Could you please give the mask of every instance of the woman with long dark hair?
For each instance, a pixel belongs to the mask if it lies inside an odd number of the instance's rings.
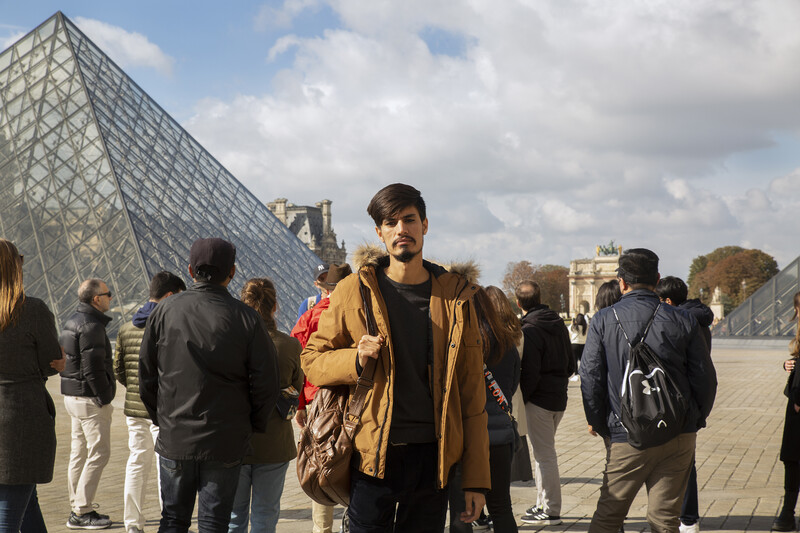
[[[36,493],[36,485],[52,481],[56,447],[54,419],[55,407],[45,385],[46,378],[63,368],[63,358],[56,331],[54,317],[43,301],[25,295],[23,285],[23,257],[12,242],[0,238],[0,533],[17,533],[22,528],[26,532],[46,532]]]
[[[793,319],[798,322],[795,336],[790,345],[790,359],[784,363],[784,368],[791,371],[784,392],[788,399],[785,416],[785,421],[780,454],[780,459],[784,464],[784,488],[785,492],[782,510],[773,523],[772,531],[795,531],[797,527],[795,516],[795,509],[800,488],[800,375],[796,366],[800,353],[800,291],[794,295],[794,314]]]
[[[570,339],[573,356],[578,363],[581,358],[584,346],[586,341],[587,329],[588,324],[584,315],[579,313],[572,319],[572,323],[569,329],[570,333]]]
[[[490,286],[485,289],[479,289],[473,299],[481,324],[481,342],[484,349],[486,392],[486,407],[490,444],[491,489],[486,496],[486,505],[496,533],[516,533],[518,529],[511,505],[510,488],[511,466],[516,438],[511,415],[512,409],[512,397],[519,384],[520,374],[520,359],[516,346],[522,334],[519,321],[514,314],[505,294],[498,287]],[[450,532],[472,531],[472,525],[459,522],[458,516],[463,509],[464,503],[459,473],[451,484],[450,495],[451,515]]]

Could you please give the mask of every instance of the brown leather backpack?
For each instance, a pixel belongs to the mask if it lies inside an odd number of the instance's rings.
[[[349,505],[350,495],[350,463],[353,451],[353,436],[360,422],[368,391],[372,389],[376,359],[369,359],[359,378],[349,404],[350,386],[346,385],[319,388],[308,410],[306,424],[302,429],[298,443],[297,472],[301,487],[312,500],[323,505]],[[368,290],[360,281],[360,288],[369,334],[377,336],[377,328],[372,314]]]

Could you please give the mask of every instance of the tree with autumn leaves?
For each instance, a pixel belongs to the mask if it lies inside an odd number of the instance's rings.
[[[556,312],[562,312],[561,298],[563,294],[564,302],[564,312],[568,308],[569,288],[568,278],[569,268],[558,265],[534,265],[528,261],[508,262],[502,284],[504,291],[513,297],[514,291],[519,283],[526,280],[533,280],[538,284],[541,290],[541,302]]]
[[[700,298],[706,305],[710,302],[715,288],[719,286],[726,315],[737,307],[765,283],[779,272],[777,263],[773,257],[757,249],[746,249],[736,246],[721,247],[706,255],[697,257],[692,261],[687,282],[690,298]]]

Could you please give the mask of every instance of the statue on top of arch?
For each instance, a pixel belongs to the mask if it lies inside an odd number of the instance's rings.
[[[621,255],[622,251],[622,246],[615,246],[613,238],[608,245],[598,245],[596,248],[596,256],[606,256]]]

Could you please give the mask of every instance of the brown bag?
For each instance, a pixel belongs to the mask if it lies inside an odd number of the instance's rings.
[[[301,487],[312,500],[323,505],[349,505],[350,493],[350,464],[353,451],[353,436],[359,424],[368,392],[372,389],[376,360],[371,358],[363,369],[355,388],[349,406],[350,386],[346,385],[319,388],[307,412],[306,425],[302,428],[298,444],[297,473]],[[370,297],[367,288],[359,281],[369,335],[377,336],[377,330],[371,310]]]

